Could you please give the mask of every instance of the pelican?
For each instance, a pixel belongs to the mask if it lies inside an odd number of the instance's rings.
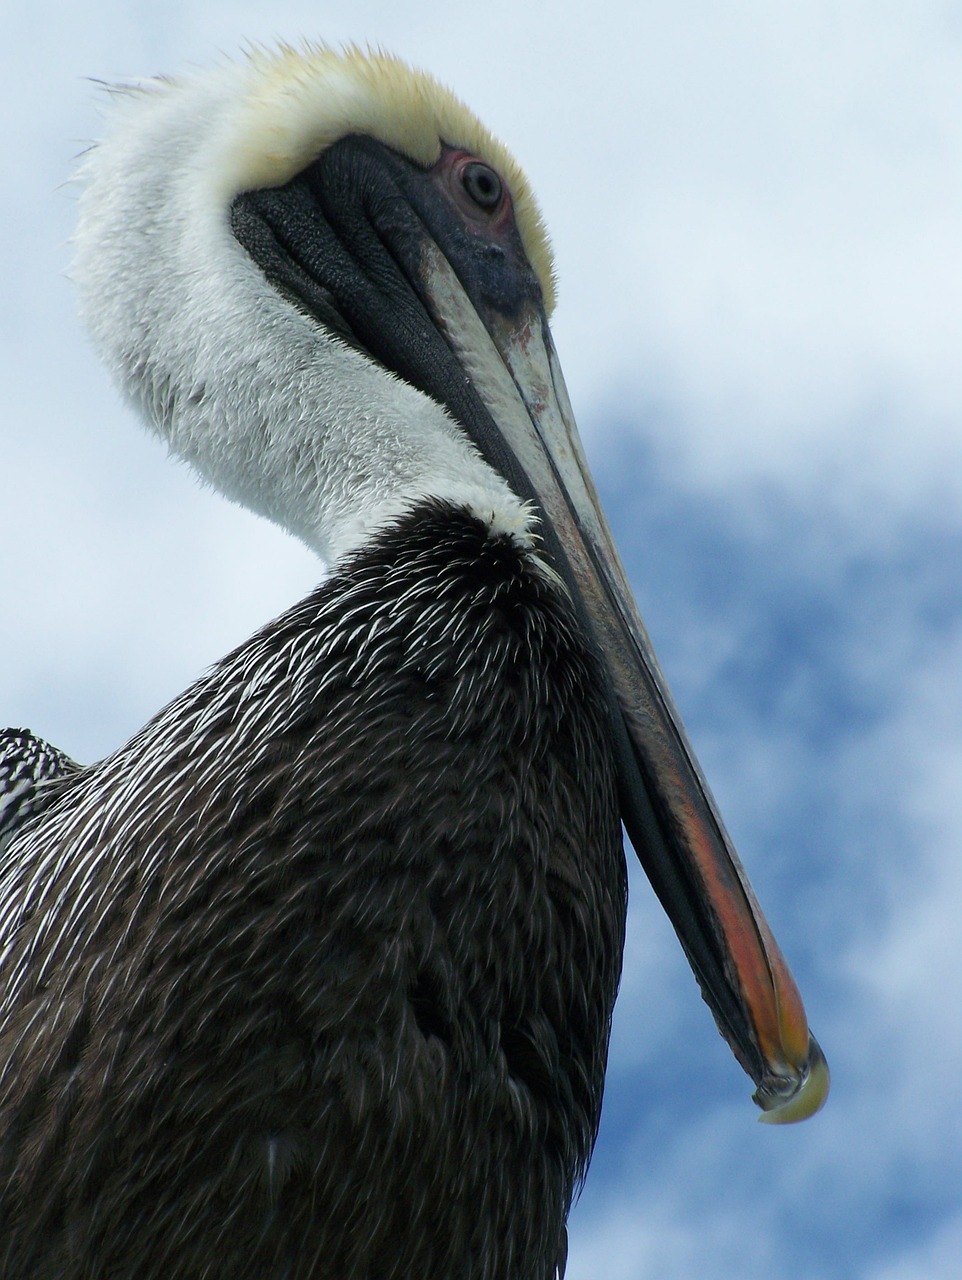
[[[8,731],[0,748],[0,1187],[0,1273],[8,1279],[549,1280],[564,1273],[567,1211],[588,1164],[599,1121],[611,1015],[621,968],[626,902],[622,823],[673,923],[703,992],[767,1119],[798,1120],[822,1105],[829,1077],[794,985],[717,814],[638,616],[583,455],[547,323],[556,295],[549,242],[527,179],[507,151],[456,98],[428,77],[381,53],[313,46],[257,52],[181,79],[157,80],[115,93],[109,135],[85,157],[75,271],[87,324],[125,395],[169,448],[222,493],[293,532],[331,568],[321,586],[224,658],[110,757],[84,768],[25,731]]]

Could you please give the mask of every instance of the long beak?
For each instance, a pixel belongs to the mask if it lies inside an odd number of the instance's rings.
[[[492,308],[480,317],[444,254],[430,241],[424,248],[420,279],[430,308],[526,476],[557,541],[551,540],[570,591],[581,604],[607,668],[616,709],[613,718],[623,820],[630,840],[675,929],[722,1034],[757,1087],[754,1096],[767,1122],[783,1123],[805,1119],[822,1107],[829,1089],[828,1065],[808,1026],[801,998],[723,825],[684,730],[639,615],[590,476],[543,310],[531,303],[511,320]]]

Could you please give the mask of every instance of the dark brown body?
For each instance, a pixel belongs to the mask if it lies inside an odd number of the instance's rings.
[[[603,693],[597,667],[561,590],[535,557],[462,512],[441,506],[416,512],[299,605],[227,658],[115,756],[82,772],[6,849],[1,901],[24,915],[4,963],[5,1000],[0,1055],[0,1273],[8,1280],[237,1280],[549,1280],[564,1263],[564,1220],[595,1137],[624,930],[625,872]]]

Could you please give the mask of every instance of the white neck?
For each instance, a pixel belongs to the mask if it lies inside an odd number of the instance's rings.
[[[484,462],[442,407],[328,334],[273,290],[230,232],[229,204],[243,187],[224,158],[237,148],[231,132],[238,99],[248,92],[248,67],[227,65],[194,80],[156,83],[120,96],[114,132],[86,158],[74,273],[88,324],[124,391],[173,450],[225,495],[288,529],[331,564],[364,543],[376,530],[426,496],[463,503],[496,524],[526,533],[529,521],[523,505]]]

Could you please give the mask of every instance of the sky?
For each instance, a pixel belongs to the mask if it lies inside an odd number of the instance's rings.
[[[3,16],[0,246],[3,532],[0,542],[0,720],[30,727],[83,761],[106,755],[206,667],[317,582],[319,564],[287,536],[201,488],[124,410],[80,329],[68,273],[76,194],[70,183],[76,155],[101,132],[106,82],[203,65],[248,43],[310,37],[381,44],[448,82],[515,151],[539,195],[556,250],[561,291],[554,332],[588,454],[640,604],[687,727],[833,1069],[833,1094],[819,1117],[788,1129],[755,1124],[749,1084],[716,1032],[675,939],[639,870],[633,876],[626,965],[615,1025],[602,1130],[585,1190],[571,1220],[570,1280],[946,1280],[959,1275],[962,1233],[962,588],[962,2],[847,0],[554,4],[441,5],[435,1],[86,0],[69,6],[38,0]]]

